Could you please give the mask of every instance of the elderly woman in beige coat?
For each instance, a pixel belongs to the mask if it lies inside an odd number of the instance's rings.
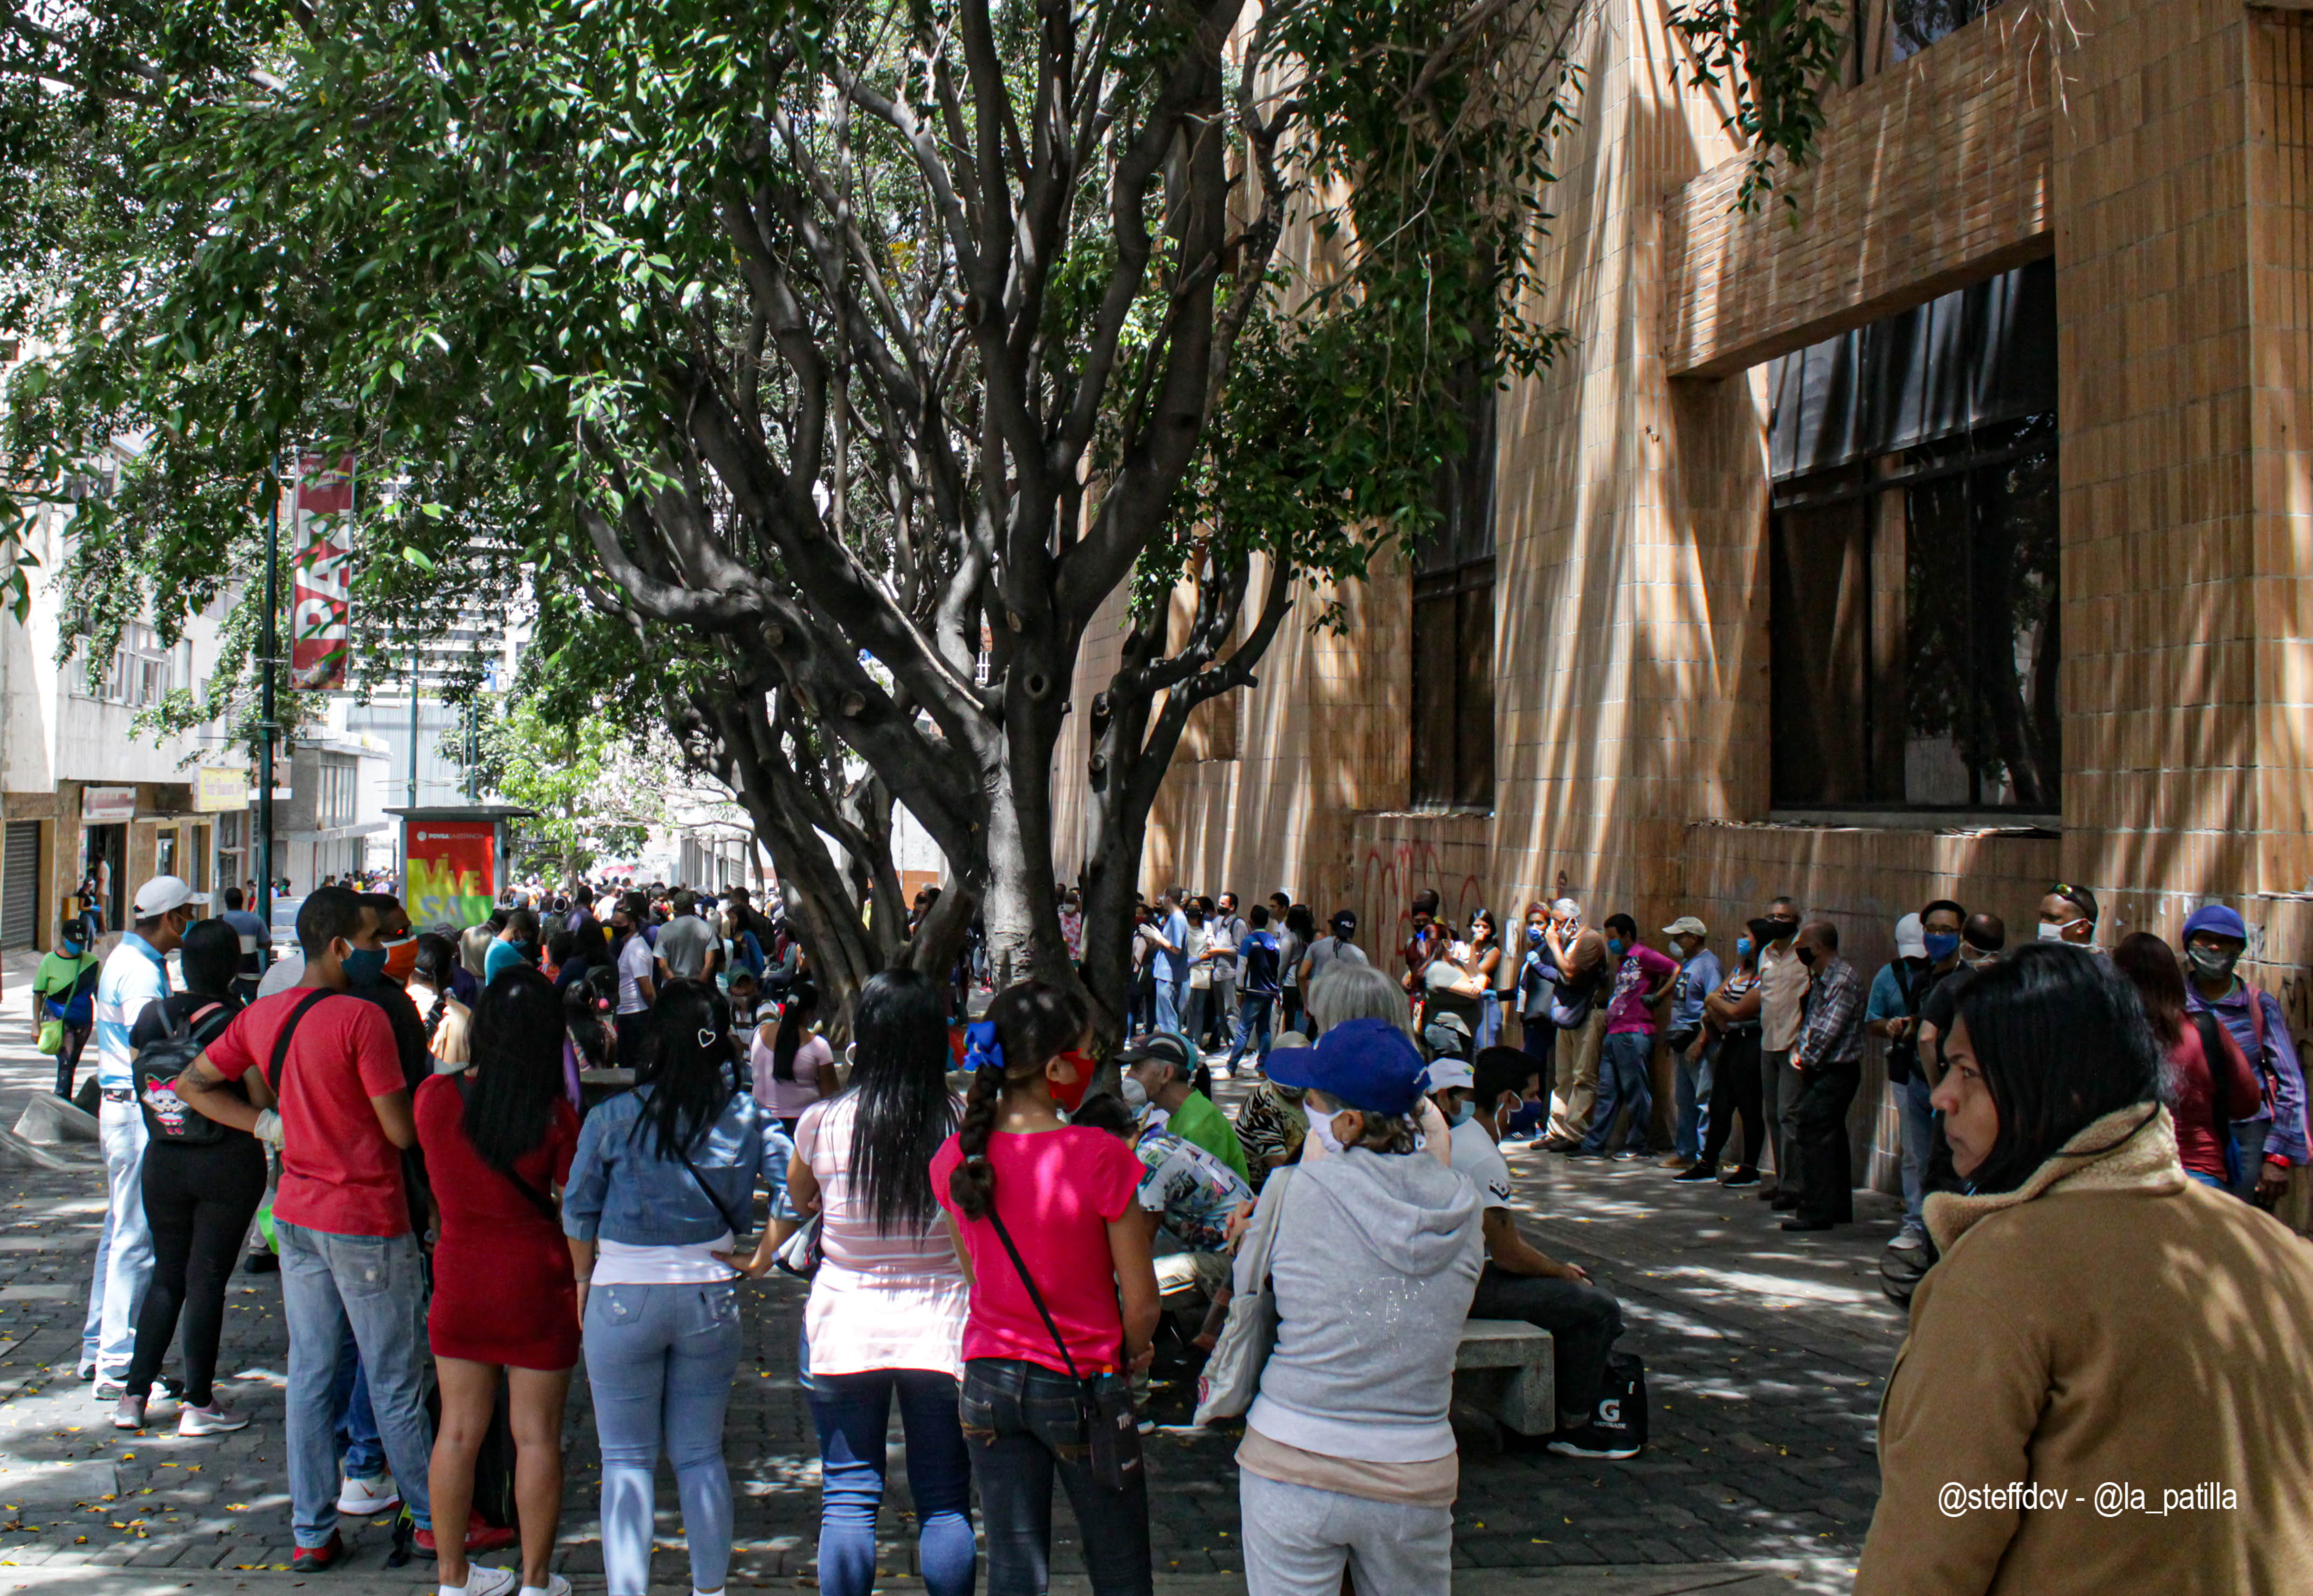
[[[2270,1592],[2313,1588],[2313,1250],[2257,1208],[2185,1177],[2161,1092],[2161,1057],[2128,982],[2093,953],[2035,943],[1968,979],[1940,1048],[1934,1100],[1967,1193],[1930,1196],[1924,1216],[1941,1255],[1912,1299],[1910,1336],[1890,1377],[1879,1417],[1882,1491],[1855,1586],[1857,1596],[2043,1596],[2063,1592]]]

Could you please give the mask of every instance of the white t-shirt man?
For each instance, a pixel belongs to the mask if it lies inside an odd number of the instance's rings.
[[[1494,1141],[1473,1116],[1452,1130],[1451,1162],[1454,1169],[1468,1176],[1482,1190],[1487,1208],[1508,1208],[1512,1188],[1510,1170]]]

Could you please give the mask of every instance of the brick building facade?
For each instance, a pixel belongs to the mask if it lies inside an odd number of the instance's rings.
[[[1586,79],[1578,123],[1561,145],[1543,311],[1572,335],[1555,367],[1499,395],[1492,421],[1491,636],[1439,640],[1437,576],[1393,570],[1340,600],[1341,630],[1286,629],[1243,702],[1215,708],[1170,776],[1153,822],[1144,879],[1358,908],[1371,947],[1389,941],[1416,890],[1508,915],[1561,889],[1652,927],[1699,912],[1720,947],[1777,892],[1839,924],[1859,967],[1886,959],[1895,917],[1942,895],[2001,914],[2025,937],[2049,881],[2081,881],[2104,897],[2103,943],[2140,928],[2174,938],[2191,907],[2214,898],[2238,907],[2253,935],[2246,966],[2313,1022],[2313,855],[2305,786],[2313,752],[2313,434],[2303,390],[2313,347],[2313,16],[2222,0],[2014,0],[1906,39],[1923,7],[1861,7],[1868,39],[1829,109],[1819,162],[1784,180],[1798,211],[1732,212],[1744,162],[1655,0],[1602,0],[1573,46]],[[1491,727],[1490,804],[1420,776],[1419,740],[1447,710],[1434,680],[1460,655],[1491,672],[1462,702]],[[2043,356],[2047,392],[2002,407],[1995,390]],[[1893,1145],[1894,1122],[1867,1083],[1858,1139]],[[1827,471],[1793,476],[1782,454],[1802,408],[1817,434],[1798,447]],[[1927,690],[1957,660],[1967,683],[1956,710]],[[1820,373],[1912,399],[1800,387]],[[1948,623],[1928,611],[1958,588],[1976,608]],[[1087,677],[1113,664],[1113,637],[1086,646]],[[1826,444],[1829,415],[1858,435]]]

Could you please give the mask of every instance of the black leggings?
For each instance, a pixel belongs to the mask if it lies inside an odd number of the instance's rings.
[[[78,1064],[91,1032],[92,1025],[85,1023],[75,1026],[68,1023],[64,1027],[62,1045],[56,1057],[55,1095],[68,1101],[72,1099]]]
[[[195,1407],[211,1406],[227,1284],[252,1215],[264,1197],[267,1170],[262,1146],[251,1136],[233,1132],[227,1142],[209,1146],[188,1147],[151,1141],[142,1162],[142,1194],[154,1252],[153,1275],[136,1320],[134,1352],[124,1388],[128,1396],[147,1397],[183,1315],[184,1402]]]
[[[1740,1168],[1756,1170],[1763,1144],[1765,1126],[1763,1119],[1761,1031],[1755,1029],[1724,1034],[1713,1068],[1702,1163],[1716,1167],[1729,1136],[1733,1119],[1739,1112],[1744,1127]]]

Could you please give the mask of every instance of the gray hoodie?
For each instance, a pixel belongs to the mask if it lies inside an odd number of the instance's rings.
[[[1324,1455],[1378,1462],[1416,1462],[1448,1456],[1456,1449],[1448,1413],[1456,1347],[1483,1262],[1481,1193],[1470,1179],[1423,1153],[1394,1156],[1353,1147],[1345,1153],[1299,1165],[1284,1193],[1271,1268],[1279,1317],[1277,1338],[1246,1418],[1249,1427],[1277,1442]]]

